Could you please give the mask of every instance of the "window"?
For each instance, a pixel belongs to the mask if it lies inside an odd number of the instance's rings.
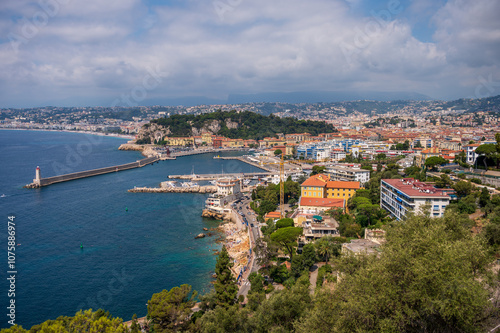
[[[433,208],[433,210],[436,210],[434,211],[439,210],[439,205],[434,205]]]

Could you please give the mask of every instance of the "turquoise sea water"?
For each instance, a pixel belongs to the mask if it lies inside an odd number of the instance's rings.
[[[26,328],[49,319],[54,319],[60,315],[73,315],[80,308],[102,308],[128,321],[135,312],[139,317],[147,314],[146,303],[153,293],[186,283],[201,292],[209,290],[216,257],[213,250],[220,249],[213,236],[195,240],[194,236],[202,231],[203,227],[215,227],[218,223],[200,217],[206,195],[196,194],[164,194],[128,193],[127,190],[136,186],[157,186],[171,174],[190,174],[194,165],[195,173],[235,172],[251,172],[259,169],[237,161],[214,160],[212,154],[183,157],[173,161],[164,161],[141,168],[51,185],[41,189],[30,190],[21,188],[33,180],[36,166],[40,166],[43,177],[126,163],[142,158],[139,152],[117,151],[118,146],[127,140],[111,137],[102,137],[76,133],[0,130],[0,197],[0,227],[0,275],[0,306],[5,310],[10,299],[7,295],[9,284],[5,277],[7,273],[7,217],[11,214],[16,216],[16,251],[16,322]],[[0,328],[9,327],[6,314],[0,313]]]

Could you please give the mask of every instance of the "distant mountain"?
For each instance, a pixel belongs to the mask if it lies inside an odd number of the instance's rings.
[[[275,92],[251,94],[232,94],[228,96],[227,104],[232,104],[270,102],[293,103],[317,103],[322,102],[326,103],[347,101],[362,100],[388,101],[401,100],[432,100],[429,96],[413,92],[384,92],[362,91],[357,92],[325,91],[312,91],[308,92],[291,92],[287,93],[281,92]]]

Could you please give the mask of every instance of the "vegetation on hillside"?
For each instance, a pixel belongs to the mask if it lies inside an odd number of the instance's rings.
[[[273,137],[278,133],[288,134],[297,133],[308,133],[312,135],[317,135],[321,133],[329,133],[336,132],[336,129],[330,124],[318,121],[300,120],[291,117],[281,118],[271,115],[267,117],[256,113],[247,111],[243,112],[232,111],[228,112],[219,112],[207,113],[195,116],[193,115],[173,115],[167,118],[161,118],[150,121],[169,129],[172,137],[184,137],[192,135],[192,127],[200,130],[203,128],[208,128],[215,120],[221,128],[215,134],[234,139],[236,138],[261,140],[265,137]],[[231,128],[227,126],[228,119],[232,123],[237,123],[237,128]]]

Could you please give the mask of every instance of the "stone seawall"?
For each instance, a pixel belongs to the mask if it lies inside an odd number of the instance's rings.
[[[157,188],[143,187],[136,187],[133,189],[129,189],[128,192],[135,193],[198,193],[202,194],[207,193],[215,193],[216,191],[215,186],[195,186],[193,187],[161,187]]]

